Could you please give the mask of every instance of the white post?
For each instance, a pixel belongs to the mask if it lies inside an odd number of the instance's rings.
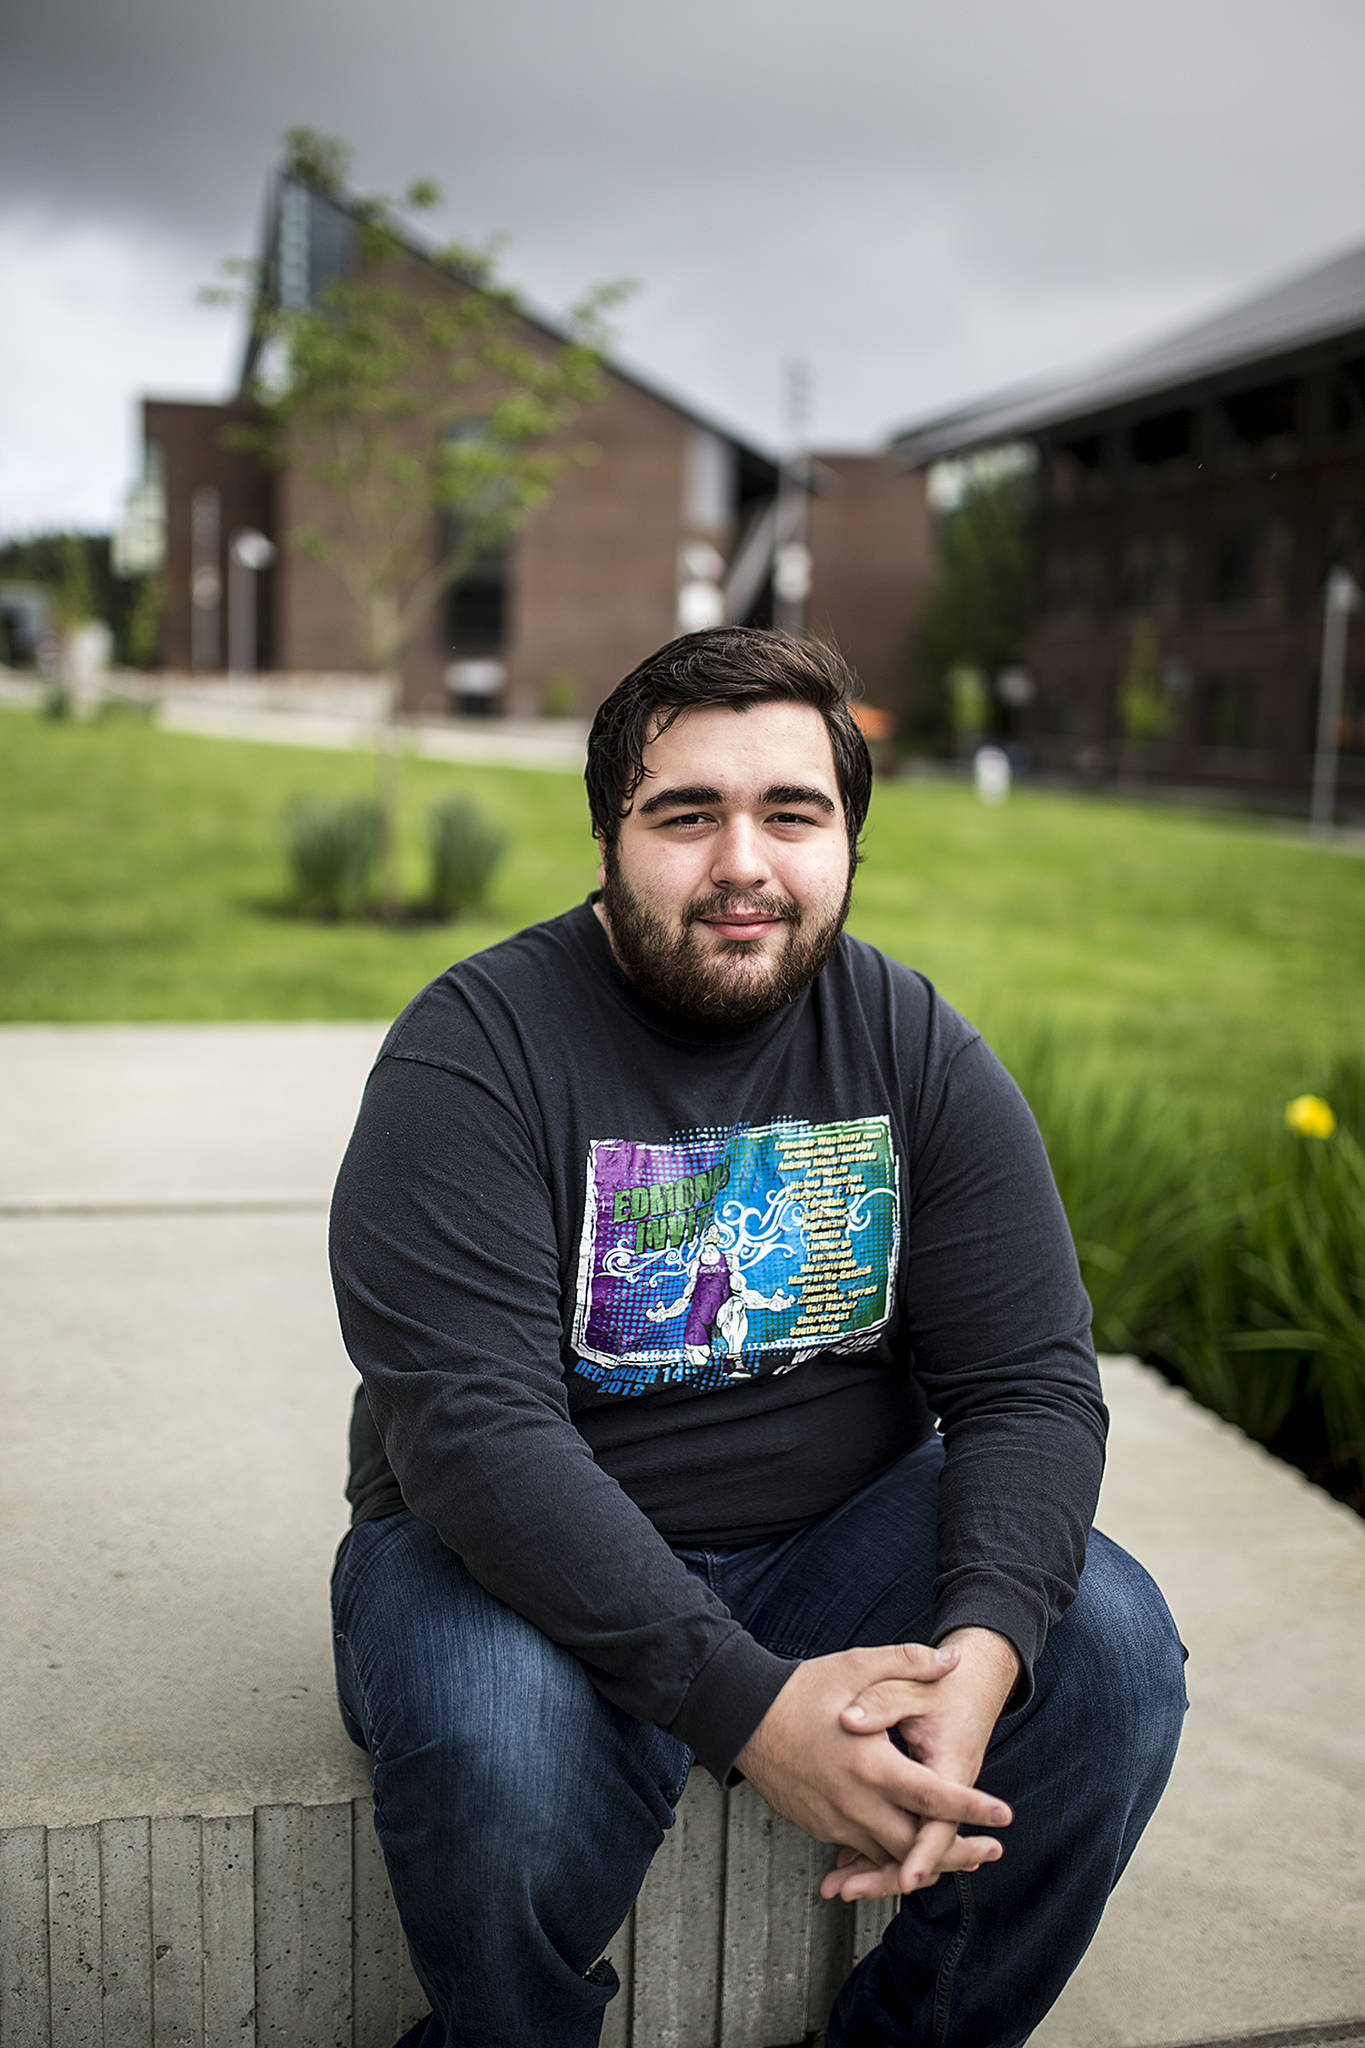
[[[810,400],[810,373],[807,364],[792,359],[785,366],[784,420],[788,449],[779,470],[773,561],[773,625],[797,635],[802,632],[811,582],[811,560],[806,538],[806,519],[810,464],[806,446]]]
[[[1330,571],[1325,591],[1319,702],[1309,829],[1318,837],[1330,833],[1334,816],[1337,779],[1338,739],[1342,705],[1348,618],[1361,604],[1361,592],[1349,572],[1338,567]]]
[[[257,574],[274,560],[276,551],[272,542],[263,534],[253,529],[243,529],[234,534],[228,552],[227,672],[234,677],[254,673],[257,666]]]
[[[238,677],[255,666],[252,657],[255,635],[254,575],[240,559],[234,538],[228,554],[227,653],[226,671],[230,677]]]
[[[216,670],[221,657],[220,626],[222,583],[219,566],[220,526],[220,494],[215,486],[196,487],[191,498],[191,668],[195,673]]]

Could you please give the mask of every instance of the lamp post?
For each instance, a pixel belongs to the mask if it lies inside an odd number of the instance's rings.
[[[255,529],[241,529],[233,535],[228,552],[228,629],[227,668],[230,675],[254,674],[257,664],[257,575],[274,561],[277,550],[267,536]]]
[[[792,359],[784,366],[786,439],[789,446],[779,471],[774,533],[773,574],[773,624],[796,635],[802,632],[812,578],[812,562],[807,540],[807,500],[809,492],[810,461],[806,446],[810,404],[810,371],[804,362]]]
[[[1309,829],[1318,837],[1330,833],[1335,807],[1339,737],[1342,704],[1348,616],[1361,606],[1361,593],[1352,575],[1342,567],[1333,567],[1328,577],[1325,591],[1319,701]]]

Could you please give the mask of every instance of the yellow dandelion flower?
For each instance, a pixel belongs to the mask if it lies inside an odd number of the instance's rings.
[[[1295,1098],[1286,1105],[1285,1120],[1287,1127],[1298,1136],[1325,1139],[1332,1137],[1336,1127],[1336,1118],[1328,1102],[1309,1093]]]

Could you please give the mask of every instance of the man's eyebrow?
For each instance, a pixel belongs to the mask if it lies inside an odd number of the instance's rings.
[[[722,792],[713,786],[701,785],[686,785],[667,788],[656,793],[638,806],[638,815],[647,816],[662,809],[720,804],[724,799]]]
[[[810,786],[791,784],[769,785],[763,793],[761,801],[764,806],[787,805],[812,806],[832,815],[836,810],[836,805],[824,791]]]
[[[725,802],[724,792],[710,785],[683,785],[658,791],[638,806],[638,816],[645,817],[661,810],[718,805]],[[764,808],[781,805],[803,805],[817,808],[832,816],[838,807],[825,792],[812,786],[793,784],[773,784],[762,792],[760,803]]]

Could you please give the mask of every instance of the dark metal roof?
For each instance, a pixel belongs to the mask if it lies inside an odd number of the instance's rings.
[[[1033,435],[1061,422],[1087,417],[1196,380],[1253,366],[1303,347],[1365,329],[1365,249],[1365,245],[1303,271],[1219,313],[1073,377],[1020,386],[899,431],[892,443],[914,466]]]

